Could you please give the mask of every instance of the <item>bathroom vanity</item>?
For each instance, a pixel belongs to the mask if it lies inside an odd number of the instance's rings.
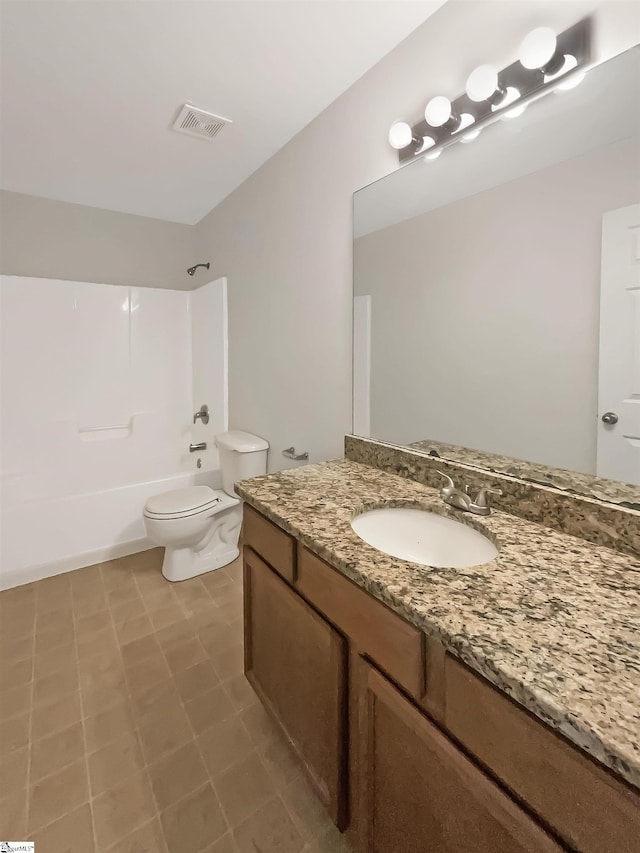
[[[468,853],[573,850],[582,853],[636,853],[640,848],[640,668],[637,636],[640,560],[498,510],[478,521],[444,505],[433,488],[347,459],[256,478],[236,486],[244,501],[245,667],[248,680],[295,750],[325,808],[359,853]],[[354,515],[381,505],[418,507],[471,524],[497,544],[499,556],[484,565],[459,569],[431,569],[388,556],[360,540],[350,526]]]

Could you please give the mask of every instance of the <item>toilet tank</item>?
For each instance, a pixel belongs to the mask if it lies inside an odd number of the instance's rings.
[[[222,433],[215,436],[215,442],[219,452],[223,486],[224,491],[231,496],[238,497],[234,489],[234,483],[242,480],[261,475],[267,473],[267,453],[269,446],[267,441],[257,436],[243,431],[236,430]]]

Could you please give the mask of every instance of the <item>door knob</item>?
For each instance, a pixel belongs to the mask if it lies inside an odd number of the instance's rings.
[[[615,425],[618,421],[618,415],[613,412],[607,412],[602,415],[602,422],[608,425]]]

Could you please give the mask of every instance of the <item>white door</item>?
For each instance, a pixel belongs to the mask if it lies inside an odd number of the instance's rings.
[[[640,203],[606,213],[603,218],[600,325],[598,437],[597,450],[597,475],[603,477],[640,485]]]

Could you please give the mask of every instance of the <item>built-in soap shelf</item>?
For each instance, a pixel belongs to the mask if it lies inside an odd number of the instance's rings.
[[[134,417],[131,417],[127,423],[123,424],[88,427],[79,427],[78,432],[82,441],[88,442],[127,438],[133,434],[133,425]]]

